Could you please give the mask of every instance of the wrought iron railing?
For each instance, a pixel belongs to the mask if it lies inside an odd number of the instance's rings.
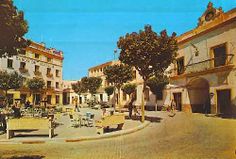
[[[172,76],[172,77],[177,75],[186,74],[197,72],[199,72],[211,69],[220,67],[225,66],[232,64],[233,64],[233,59],[234,55],[232,54],[228,54],[224,56],[220,56],[218,57],[212,58],[198,62],[194,63],[191,63],[181,68],[176,68],[169,71],[170,76]]]

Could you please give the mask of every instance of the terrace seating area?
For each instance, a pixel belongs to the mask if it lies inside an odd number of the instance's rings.
[[[114,112],[113,108],[108,108],[107,111],[109,115],[104,118],[103,114],[103,110],[99,109],[85,108],[80,108],[80,112],[74,111],[74,106],[68,106],[66,107],[62,106],[49,109],[47,108],[20,108],[20,116],[15,117],[13,112],[10,108],[4,109],[6,110],[0,109],[0,115],[6,117],[5,124],[6,122],[6,133],[0,133],[0,139],[18,139],[20,138],[25,139],[41,137],[40,138],[46,137],[53,138],[59,138],[85,136],[96,136],[98,131],[109,126],[109,130],[104,133],[108,133],[117,131],[126,129],[137,126],[141,124],[139,121],[125,120],[125,115],[117,112]],[[114,120],[112,119],[120,115],[122,122],[117,123],[118,120]],[[4,126],[2,118],[1,117],[0,128],[1,130]],[[118,130],[116,126],[121,124],[125,126],[119,128]],[[99,121],[103,123],[101,128],[98,124]],[[105,131],[100,131],[101,135]],[[106,123],[110,123],[107,126]]]

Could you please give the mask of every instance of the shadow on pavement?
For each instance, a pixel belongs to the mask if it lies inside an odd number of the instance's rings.
[[[157,123],[161,122],[162,118],[159,117],[145,116],[145,120],[152,122],[157,122]],[[133,116],[132,115],[131,120],[137,120],[141,121],[141,116]],[[125,119],[131,119],[127,116],[125,116]]]
[[[33,155],[29,156],[15,156],[4,158],[2,159],[41,159],[46,157],[44,156],[36,155]]]
[[[207,114],[204,116],[209,117],[217,117],[225,119],[236,119],[236,115],[226,114]]]

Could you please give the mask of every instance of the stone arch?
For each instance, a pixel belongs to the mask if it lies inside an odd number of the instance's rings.
[[[209,87],[209,83],[206,79],[199,77],[191,79],[188,83],[187,86],[187,88],[189,97],[191,108],[193,113],[209,113],[210,111],[210,104]]]

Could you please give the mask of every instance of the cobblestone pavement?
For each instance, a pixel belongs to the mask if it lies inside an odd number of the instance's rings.
[[[5,158],[15,156],[33,156],[36,158],[58,158],[64,159],[71,158],[111,159],[160,159],[193,159],[231,159],[236,157],[235,153],[236,147],[236,119],[225,119],[213,117],[207,117],[201,114],[194,114],[178,113],[173,117],[168,117],[167,112],[147,112],[148,117],[147,120],[152,120],[152,123],[146,128],[132,134],[118,137],[92,141],[87,141],[72,143],[55,143],[33,144],[10,145],[6,144],[0,145],[0,157]]]

